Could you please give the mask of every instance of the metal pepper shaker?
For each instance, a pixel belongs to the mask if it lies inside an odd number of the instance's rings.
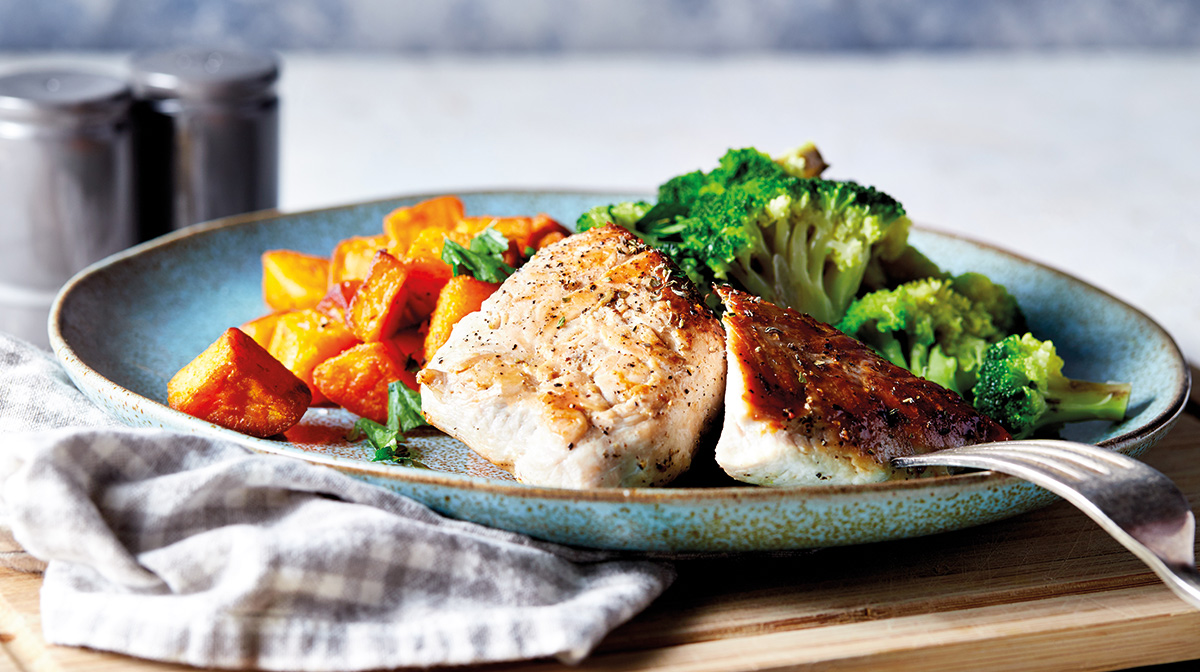
[[[279,101],[274,87],[279,75],[279,59],[267,52],[186,47],[135,55],[131,71],[135,101],[133,109],[138,175],[138,216],[140,236],[144,240],[199,222],[240,213],[276,207],[278,189]]]
[[[13,73],[0,78],[0,329],[49,348],[47,319],[53,298],[63,283],[85,266],[137,242],[133,206],[133,156],[130,118],[131,92],[125,80],[88,72],[52,69]]]

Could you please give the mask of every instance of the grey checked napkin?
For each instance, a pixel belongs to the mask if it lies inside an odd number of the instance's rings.
[[[674,578],[669,566],[562,547],[443,517],[414,501],[326,468],[290,459],[256,454],[234,444],[169,431],[124,428],[85,399],[47,352],[0,333],[0,562],[27,571],[46,567],[41,599],[43,633],[50,643],[82,646],[198,666],[282,670],[349,670],[476,663],[555,656],[567,662],[581,661],[610,630],[646,607]]]

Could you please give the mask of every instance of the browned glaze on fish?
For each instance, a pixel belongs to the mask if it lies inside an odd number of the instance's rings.
[[[1010,438],[1001,426],[979,413],[959,395],[887,362],[864,344],[807,315],[772,304],[738,290],[722,287],[717,290],[728,311],[723,316],[727,334],[728,385],[725,426],[718,448],[718,462],[737,479],[763,483],[865,482],[895,477],[888,465],[891,458],[948,447]],[[773,455],[756,461],[754,442],[778,443],[759,450]],[[747,473],[755,468],[765,472],[757,477]]]

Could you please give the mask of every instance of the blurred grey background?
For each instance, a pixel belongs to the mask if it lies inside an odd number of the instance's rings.
[[[122,50],[187,44],[260,47],[296,51],[384,51],[415,54],[480,53],[650,53],[718,54],[768,52],[855,52],[982,50],[1174,50],[1200,47],[1200,0],[1183,0],[424,0],[0,0],[0,51],[87,50]]]

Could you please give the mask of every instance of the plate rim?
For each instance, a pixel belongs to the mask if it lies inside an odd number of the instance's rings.
[[[268,209],[221,218],[179,229],[121,251],[87,266],[69,279],[54,297],[47,325],[52,351],[74,381],[76,374],[103,380],[117,395],[148,408],[142,415],[176,420],[177,424],[163,429],[203,434],[235,442],[256,452],[298,459],[364,477],[483,492],[512,497],[618,504],[671,504],[713,500],[764,500],[830,498],[871,493],[888,493],[946,485],[960,492],[985,487],[997,487],[1022,479],[992,471],[853,485],[758,487],[753,486],[601,488],[572,489],[540,486],[470,475],[369,462],[312,452],[287,443],[269,439],[257,439],[183,413],[117,384],[83,361],[61,332],[62,308],[73,291],[91,276],[155,248],[168,246],[185,239],[266,220],[290,217],[305,217],[361,207],[450,195],[473,197],[520,195],[602,196],[637,195],[638,191],[576,188],[541,189],[525,188],[499,188],[407,193],[389,197],[289,212]],[[914,230],[963,242],[1032,266],[1079,285],[1130,312],[1150,326],[1170,349],[1171,358],[1180,374],[1173,387],[1175,396],[1164,410],[1132,432],[1104,440],[1096,444],[1120,451],[1139,444],[1155,434],[1166,435],[1187,405],[1192,384],[1191,371],[1177,342],[1166,329],[1142,310],[1083,279],[1048,264],[1025,257],[1002,246],[921,223],[913,223]],[[178,428],[178,422],[191,426],[189,431]]]

